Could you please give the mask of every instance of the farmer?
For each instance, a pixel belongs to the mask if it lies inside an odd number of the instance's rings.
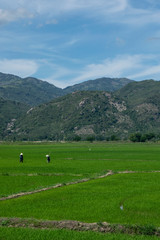
[[[51,156],[47,155],[46,154],[47,162],[50,163],[50,157]]]
[[[21,153],[20,156],[20,162],[24,163],[23,162],[23,153]]]

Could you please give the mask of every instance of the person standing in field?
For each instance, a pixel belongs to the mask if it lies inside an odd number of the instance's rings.
[[[21,153],[20,156],[20,162],[24,163],[23,162],[23,153]]]
[[[50,156],[48,155],[46,155],[47,159],[47,162],[50,163]]]

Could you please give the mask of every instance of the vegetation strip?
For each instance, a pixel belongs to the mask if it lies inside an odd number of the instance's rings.
[[[79,231],[91,231],[105,233],[117,233],[130,234],[147,235],[151,235],[160,236],[160,228],[150,225],[133,225],[111,224],[106,222],[90,223],[86,223],[78,221],[67,220],[57,221],[46,221],[34,219],[30,219],[12,218],[5,218],[1,217],[0,220],[0,226],[7,227],[17,227],[47,229],[67,229]]]
[[[18,174],[4,173],[0,173],[0,176],[67,176],[65,175],[72,176],[82,176],[82,174],[78,174],[66,173],[67,174],[63,173],[27,173],[29,174],[25,173],[18,173],[20,174],[16,173]]]

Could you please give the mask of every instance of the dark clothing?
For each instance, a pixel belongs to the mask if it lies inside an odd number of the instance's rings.
[[[20,162],[23,162],[23,155],[20,155]]]
[[[47,162],[50,163],[50,156],[47,157]]]

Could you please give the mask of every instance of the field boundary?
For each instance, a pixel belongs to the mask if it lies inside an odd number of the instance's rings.
[[[45,191],[58,188],[61,187],[77,184],[90,181],[90,180],[102,178],[115,174],[111,171],[109,171],[109,172],[103,175],[101,175],[95,178],[86,178],[78,180],[73,182],[69,182],[64,184],[64,183],[57,184],[52,186],[39,189],[27,192],[21,192],[16,194],[10,195],[9,196],[0,198],[0,202],[1,201],[17,198],[22,196],[29,195],[37,193],[44,191]]]
[[[80,183],[87,182],[93,180],[104,178],[112,175],[119,174],[123,174],[140,173],[160,173],[160,171],[129,171],[128,170],[124,171],[112,172],[112,170],[108,170],[110,171],[106,173],[106,174],[91,178],[86,178],[77,180],[77,181],[65,183],[61,183],[48,187],[46,187],[38,189],[31,191],[26,192],[22,192],[15,194],[10,195],[5,197],[1,197],[0,200],[0,201],[4,201],[7,200],[21,197],[27,195],[29,195],[45,191],[58,188],[61,187],[72,185],[78,184]],[[28,176],[30,176],[29,174]]]
[[[78,231],[91,231],[105,233],[117,233],[143,235],[151,235],[160,236],[160,229],[151,225],[132,225],[116,224],[112,224],[105,222],[90,223],[86,223],[78,221],[67,220],[59,221],[46,220],[31,219],[13,218],[9,218],[1,217],[0,220],[0,226],[3,227],[25,228],[40,229],[66,229]]]

